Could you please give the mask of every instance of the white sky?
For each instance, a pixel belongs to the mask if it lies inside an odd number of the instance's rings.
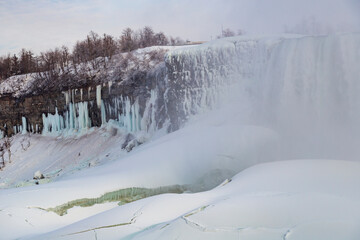
[[[17,53],[23,48],[31,49],[37,53],[58,46],[65,45],[72,46],[77,40],[81,40],[92,30],[100,34],[105,33],[118,37],[126,26],[137,29],[147,25],[152,26],[155,31],[162,31],[169,35],[178,36],[184,39],[195,40],[209,40],[220,34],[221,28],[243,29],[250,34],[272,34],[281,33],[286,25],[290,27],[312,16],[318,21],[324,24],[339,27],[344,27],[345,31],[358,31],[360,24],[360,0],[0,0],[0,54]]]

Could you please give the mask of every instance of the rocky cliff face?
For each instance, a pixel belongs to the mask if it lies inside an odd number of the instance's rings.
[[[224,87],[234,80],[234,76],[238,72],[236,44],[231,41],[219,41],[214,45],[208,44],[192,47],[181,48],[167,53],[163,62],[145,71],[140,71],[123,81],[109,81],[99,85],[93,84],[83,88],[49,92],[43,94],[27,95],[27,97],[4,95],[0,97],[0,128],[5,135],[12,135],[21,132],[41,133],[45,134],[58,133],[65,130],[74,132],[82,131],[94,126],[100,126],[104,123],[113,120],[122,127],[131,132],[143,131],[152,132],[165,126],[172,132],[182,126],[189,116],[215,106]]]
[[[20,132],[45,133],[54,133],[65,129],[78,131],[79,130],[95,126],[100,126],[111,119],[118,120],[125,114],[143,116],[146,105],[151,96],[151,91],[156,89],[156,84],[157,78],[165,78],[161,72],[163,67],[159,66],[153,71],[145,75],[143,74],[136,75],[131,79],[121,82],[114,83],[110,82],[98,85],[93,85],[85,88],[73,89],[66,91],[46,93],[40,95],[36,95],[24,97],[15,97],[8,95],[0,96],[0,128],[3,134],[10,136]],[[133,126],[130,131],[140,130]],[[158,123],[161,125],[163,121],[158,118]],[[158,116],[162,115],[159,112]],[[131,109],[124,109],[127,107]],[[130,121],[134,119],[127,119]]]

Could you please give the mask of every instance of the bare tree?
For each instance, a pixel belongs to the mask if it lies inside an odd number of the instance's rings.
[[[137,45],[136,40],[136,36],[134,32],[131,28],[126,28],[125,31],[124,29],[120,38],[120,50],[123,52],[129,52],[135,49],[136,49]]]
[[[217,36],[218,40],[219,38],[230,37],[235,36],[235,32],[229,28],[225,28],[227,29],[223,29],[221,33],[221,35]]]
[[[12,75],[15,75],[20,74],[19,58],[14,54],[12,58],[11,59],[11,71]]]
[[[9,53],[8,55],[0,58],[0,78],[5,79],[11,76],[12,74],[11,72],[12,64],[11,58]]]
[[[104,34],[103,36],[102,43],[102,54],[104,58],[106,58],[111,59],[114,54],[115,54],[118,47],[115,40],[114,39],[111,35]]]
[[[170,44],[171,46],[175,46],[184,45],[185,43],[185,41],[178,37],[175,38],[171,37],[170,38]]]
[[[155,42],[154,33],[153,29],[151,27],[147,26],[143,28],[143,29],[140,33],[140,47],[143,48],[151,46],[153,46]]]
[[[164,46],[168,45],[169,44],[169,40],[168,39],[163,32],[160,32],[154,35],[154,39],[155,45]]]
[[[58,49],[59,54],[58,58],[59,56],[58,62],[59,60],[59,66],[61,69],[63,74],[67,73],[70,69],[70,63],[71,55],[69,50],[68,47],[64,46],[62,46],[61,49]]]
[[[0,80],[2,81],[14,75],[32,73],[35,79],[32,85],[32,89],[31,93],[41,93],[45,91],[64,90],[71,88],[84,86],[95,79],[97,81],[106,75],[107,70],[112,63],[110,62],[115,54],[122,52],[130,52],[139,48],[157,45],[183,45],[184,41],[179,38],[171,38],[167,36],[162,32],[155,33],[151,27],[147,26],[135,32],[130,28],[126,28],[118,40],[107,34],[100,36],[96,33],[92,31],[82,41],[78,41],[72,50],[65,46],[58,48],[48,50],[37,55],[28,50],[24,49],[17,55],[8,55],[0,57]],[[124,56],[115,56],[121,60],[121,64],[127,72],[129,63],[135,64],[135,68],[142,68],[148,66],[147,59],[133,59],[133,54],[128,54]],[[149,55],[151,60],[156,59],[162,54],[153,53]]]

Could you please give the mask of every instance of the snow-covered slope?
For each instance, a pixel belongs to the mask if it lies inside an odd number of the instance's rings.
[[[90,239],[96,237],[100,239],[248,239],[301,240],[358,239],[360,235],[360,192],[357,186],[360,182],[360,164],[356,162],[325,160],[295,160],[257,165],[242,172],[211,191],[193,194],[169,194],[152,197],[112,209],[48,234],[37,236],[31,239]]]
[[[121,53],[117,54],[110,60],[107,59],[107,66],[106,68],[102,66],[95,70],[93,68],[90,63],[82,63],[77,66],[78,69],[86,69],[87,74],[97,81],[101,82],[114,81],[119,80],[117,74],[119,70],[124,71],[124,75],[122,80],[126,80],[133,69],[144,70],[141,68],[151,68],[160,62],[158,59],[151,59],[151,55],[156,52],[161,56],[161,52],[166,53],[164,52],[178,48],[180,46],[154,46],[135,50],[131,53],[133,58],[129,59],[128,66],[125,68],[120,67],[121,59],[126,58],[128,53]],[[0,81],[0,96],[5,95],[11,95],[18,98],[25,95],[34,94],[37,86],[33,86],[39,76],[35,73],[30,74],[16,75]],[[71,73],[75,73],[73,69],[65,69]],[[73,85],[77,86],[75,78]],[[91,82],[87,84],[92,84]]]
[[[53,208],[77,199],[90,198],[97,198],[104,194],[118,190],[136,187],[151,189],[176,185],[188,186],[186,191],[195,191],[206,190],[215,186],[225,179],[230,177],[239,171],[256,163],[275,159],[278,148],[278,136],[271,130],[261,127],[244,125],[237,123],[236,118],[229,119],[225,125],[222,118],[217,118],[218,112],[212,118],[198,119],[185,128],[142,145],[126,156],[121,158],[118,156],[125,155],[114,139],[110,138],[107,143],[99,139],[101,146],[106,148],[101,151],[95,148],[86,150],[91,144],[87,142],[87,138],[72,142],[77,144],[75,148],[66,145],[69,140],[62,143],[50,142],[49,146],[58,147],[63,150],[51,151],[52,155],[47,155],[48,159],[42,159],[42,164],[61,166],[68,156],[59,156],[70,149],[74,149],[70,154],[74,153],[78,159],[76,149],[81,150],[85,156],[94,154],[101,162],[108,161],[107,158],[120,159],[70,175],[65,175],[56,182],[18,189],[9,189],[0,191],[0,220],[6,222],[12,222],[12,226],[23,231],[7,231],[8,238],[13,238],[57,228],[72,223],[85,215],[88,216],[93,214],[92,208],[85,208],[83,215],[77,215],[76,206],[63,216],[59,216],[52,212],[43,209]],[[19,162],[13,165],[20,167],[24,164],[30,169],[36,169],[32,166],[37,166],[36,157],[29,153],[22,153],[36,162],[28,163],[20,159],[14,159]],[[34,139],[34,148],[37,144],[44,146],[44,142]],[[8,225],[0,225],[0,232],[5,232]],[[89,139],[95,140],[90,134]],[[36,217],[43,215],[43,219]],[[46,176],[46,171],[42,170]],[[25,218],[30,224],[26,223]]]

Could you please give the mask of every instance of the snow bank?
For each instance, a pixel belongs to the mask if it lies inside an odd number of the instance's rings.
[[[176,237],[180,239],[236,239],[240,238],[249,239],[274,239],[278,240],[287,239],[293,240],[298,239],[320,240],[335,239],[358,239],[360,235],[359,227],[360,205],[360,192],[357,186],[360,182],[359,172],[360,164],[355,162],[328,160],[297,160],[262,164],[252,167],[233,177],[231,182],[207,192],[194,194],[168,195],[156,196],[113,209],[56,231],[45,235],[41,235],[42,238],[60,239],[85,239],[96,234],[98,238],[117,239],[121,236],[125,239],[172,239]],[[130,223],[125,225],[114,226],[121,223]]]
[[[22,153],[23,161],[19,159],[14,160],[14,165],[9,167],[21,167],[29,169],[29,174],[33,173],[33,169],[40,169],[39,166],[44,166],[43,174],[46,176],[59,169],[69,172],[65,165],[77,159],[86,159],[91,156],[98,158],[100,163],[107,160],[106,164],[70,175],[65,175],[55,182],[17,189],[7,189],[0,192],[0,208],[9,213],[22,212],[18,218],[12,222],[11,226],[23,226],[22,221],[26,218],[38,227],[25,227],[23,232],[13,231],[7,231],[9,238],[24,236],[34,233],[57,228],[80,219],[69,212],[66,219],[40,209],[55,207],[70,201],[83,198],[96,198],[105,193],[130,187],[140,187],[153,188],[178,184],[188,184],[203,183],[205,189],[212,184],[206,182],[207,174],[221,170],[227,170],[229,174],[234,173],[259,162],[270,161],[275,158],[277,151],[277,135],[269,129],[253,126],[245,126],[240,124],[218,125],[224,121],[214,118],[198,120],[185,128],[152,141],[137,148],[125,157],[119,146],[119,138],[115,137],[102,139],[95,133],[77,140],[65,139],[52,140],[48,137],[50,156],[40,149],[46,146],[45,142],[34,139],[29,150]],[[33,214],[41,214],[50,220],[45,222],[32,218]],[[8,215],[1,215],[1,221],[12,218]],[[107,158],[118,160],[108,162]],[[79,151],[82,147],[84,149],[79,156]],[[16,172],[9,171],[8,176]],[[41,161],[36,163],[35,158]],[[0,226],[0,232],[4,226]],[[88,217],[92,214],[90,210]],[[68,152],[65,156],[63,152]],[[17,173],[22,173],[18,169]]]

